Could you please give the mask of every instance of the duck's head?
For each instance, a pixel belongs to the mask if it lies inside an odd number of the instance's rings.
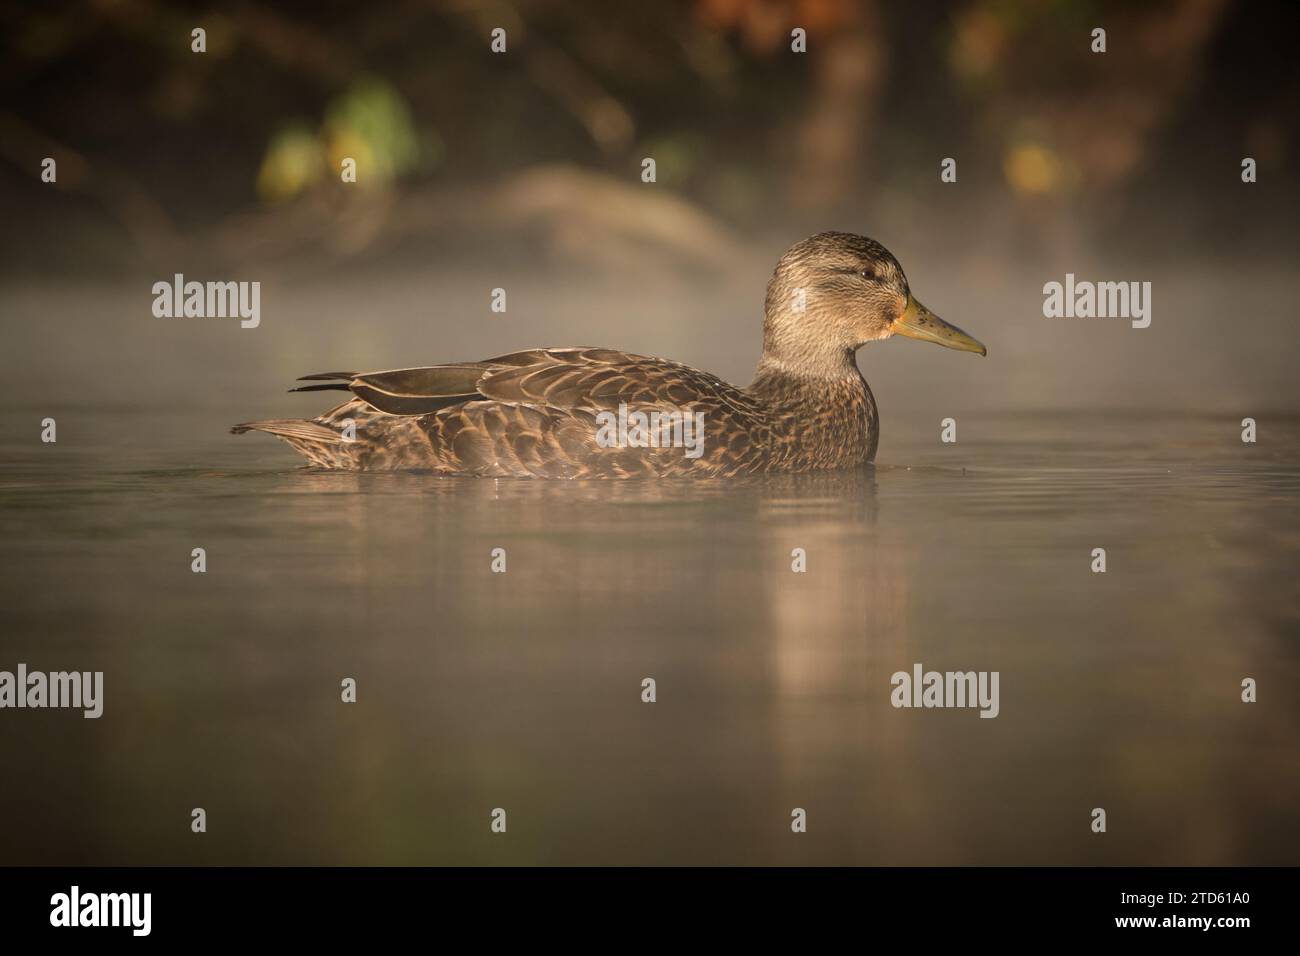
[[[986,347],[960,329],[940,319],[913,297],[901,266],[884,246],[869,238],[849,233],[823,232],[795,244],[781,258],[767,287],[764,332],[764,354],[787,365],[810,368],[841,364],[865,343],[899,335],[986,355]]]

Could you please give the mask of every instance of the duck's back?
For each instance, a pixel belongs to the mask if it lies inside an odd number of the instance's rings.
[[[601,348],[530,349],[480,362],[362,374],[332,373],[309,377],[334,382],[307,388],[349,390],[357,397],[310,421],[255,422],[236,428],[264,430],[285,439],[316,466],[360,470],[422,469],[449,475],[591,478],[721,476],[766,470],[771,424],[761,404],[744,390],[682,363]]]

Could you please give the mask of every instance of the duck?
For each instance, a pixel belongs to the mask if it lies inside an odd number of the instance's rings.
[[[899,261],[878,241],[850,232],[821,232],[794,244],[779,258],[766,289],[761,356],[752,383],[742,387],[685,364],[604,347],[532,348],[484,360],[373,372],[326,372],[303,376],[295,392],[346,391],[350,398],[315,418],[253,421],[233,425],[232,433],[259,431],[282,439],[316,468],[355,471],[424,471],[440,476],[600,479],[695,477],[708,478],[853,468],[874,462],[881,428],[875,399],[855,360],[862,346],[898,335],[986,356],[986,346],[927,309],[913,294]]]

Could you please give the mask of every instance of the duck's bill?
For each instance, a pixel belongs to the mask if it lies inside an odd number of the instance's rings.
[[[894,333],[916,339],[936,343],[952,349],[974,352],[983,356],[988,353],[984,345],[955,326],[945,322],[910,295],[905,313],[894,323]]]

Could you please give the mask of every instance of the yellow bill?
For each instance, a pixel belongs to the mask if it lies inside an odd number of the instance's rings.
[[[952,349],[974,352],[983,356],[987,354],[986,346],[957,327],[946,322],[933,313],[913,297],[909,296],[907,308],[894,325],[894,333],[916,339],[936,343]]]

